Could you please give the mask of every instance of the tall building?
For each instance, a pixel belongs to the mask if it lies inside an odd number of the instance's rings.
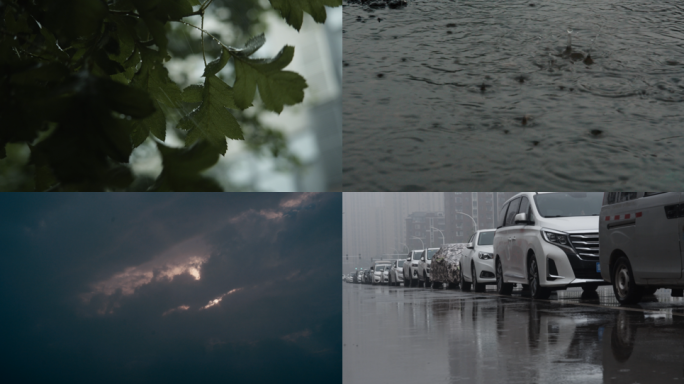
[[[437,247],[446,242],[445,225],[445,218],[443,212],[413,212],[405,219],[406,223],[406,229],[405,244],[411,249],[420,249],[432,247]]]
[[[495,228],[499,217],[499,211],[505,201],[518,192],[444,192],[445,235],[448,242],[453,243],[466,242],[474,232],[476,224],[478,229],[491,229]]]

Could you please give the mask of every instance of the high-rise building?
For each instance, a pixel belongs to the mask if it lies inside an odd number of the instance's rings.
[[[492,229],[496,227],[500,209],[504,202],[518,192],[444,192],[445,235],[448,242],[453,243],[466,242],[476,229]]]

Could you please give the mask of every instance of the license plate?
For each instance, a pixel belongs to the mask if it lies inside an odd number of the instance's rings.
[[[601,272],[600,263],[601,262],[597,262],[596,265],[596,272],[599,273]]]

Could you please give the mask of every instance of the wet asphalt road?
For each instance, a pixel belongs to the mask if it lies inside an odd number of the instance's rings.
[[[548,301],[532,301],[516,289],[510,297],[498,296],[490,285],[487,293],[475,293],[452,290],[375,286],[343,283],[343,380],[345,384],[360,383],[668,383],[684,383],[684,299],[670,297],[670,290],[661,290],[638,305],[625,307],[616,302],[610,287],[601,287],[594,297],[581,298],[581,289],[571,289],[553,294]]]

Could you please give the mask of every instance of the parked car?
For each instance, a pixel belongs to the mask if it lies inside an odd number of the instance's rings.
[[[391,264],[389,264],[385,266],[384,267],[382,275],[381,284],[389,284],[389,273],[391,266]]]
[[[408,256],[404,264],[402,274],[403,272],[403,279],[405,287],[409,286],[414,287],[418,287],[418,280],[417,269],[423,249],[419,250],[413,250],[408,253]]]
[[[582,192],[540,193],[524,192],[516,195],[505,202],[501,210],[500,220],[494,238],[494,254],[497,289],[500,294],[510,294],[515,283],[529,285],[530,295],[536,299],[544,299],[549,297],[552,290],[560,290],[576,286],[582,287],[584,291],[595,291],[599,285],[606,284],[601,275],[599,268],[598,218],[603,198],[603,193]]]
[[[348,283],[353,283],[353,273],[352,275],[351,273],[346,276],[346,280],[344,280]]]
[[[392,262],[389,273],[390,278],[389,285],[398,286],[403,282],[403,265],[406,260],[404,259],[397,259]]]
[[[603,203],[600,213],[599,238],[599,258],[600,273],[605,280],[612,283],[614,293],[619,303],[630,304],[639,302],[644,294],[653,294],[658,288],[672,288],[672,296],[681,297],[684,286],[684,279],[682,275],[682,252],[680,244],[683,240],[684,208],[683,200],[684,194],[680,192],[609,192],[604,195]]]
[[[365,270],[364,272],[363,279],[363,283],[365,284],[369,284],[372,282],[371,275],[371,271],[369,270]]]
[[[436,288],[445,283],[450,288],[455,288],[460,282],[460,274],[458,268],[459,262],[465,249],[466,245],[465,243],[458,243],[454,244],[448,244],[442,245],[432,258],[431,273],[432,285]]]
[[[469,240],[460,262],[461,284],[462,290],[469,291],[472,283],[473,291],[479,292],[483,292],[487,284],[496,284],[496,279],[493,252],[493,239],[495,234],[495,230],[479,230],[473,234]]]
[[[430,274],[430,268],[433,256],[441,248],[426,248],[421,254],[417,269],[418,280],[418,287],[431,287]]]
[[[363,275],[364,271],[362,270],[360,270],[355,273],[355,277],[354,282],[357,283],[362,283],[363,281]]]
[[[382,284],[383,280],[383,276],[384,268],[388,265],[386,264],[378,264],[380,265],[376,265],[374,269],[373,284]]]
[[[374,276],[377,276],[377,267],[381,266],[382,265],[387,265],[391,264],[391,260],[378,260],[374,262],[373,262],[370,268],[371,285],[372,284],[380,283],[380,280],[376,280]]]

